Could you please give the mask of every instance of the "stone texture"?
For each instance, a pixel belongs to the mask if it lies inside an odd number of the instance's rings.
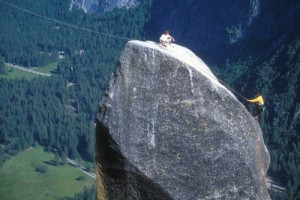
[[[174,199],[178,200],[205,199],[233,199],[244,200],[248,199],[263,200],[270,199],[265,182],[265,176],[270,160],[269,155],[264,143],[260,127],[246,109],[217,79],[203,61],[186,48],[176,45],[168,50],[162,49],[156,44],[152,42],[129,41],[126,45],[120,59],[116,74],[112,78],[109,89],[102,99],[100,104],[101,110],[98,115],[96,135],[96,151],[98,190],[98,199]]]

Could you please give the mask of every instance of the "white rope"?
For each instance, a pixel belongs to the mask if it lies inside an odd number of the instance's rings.
[[[84,31],[93,33],[109,37],[112,37],[120,39],[129,40],[133,40],[130,38],[119,36],[114,35],[105,33],[98,32],[90,29],[88,29],[74,25],[67,23],[63,22],[47,17],[22,8],[7,2],[0,0],[0,2],[1,2],[17,9],[25,12],[36,16],[44,19],[50,21],[67,26]],[[220,82],[224,84],[227,88],[241,97],[246,100],[246,98],[242,96],[242,95],[230,87],[225,83],[219,79],[216,79]]]
[[[0,2],[4,3],[4,4],[8,5],[17,9],[25,12],[36,16],[46,20],[50,21],[67,26],[84,31],[93,33],[109,37],[113,37],[115,38],[127,40],[131,40],[131,38],[130,38],[119,36],[114,35],[105,33],[98,32],[90,29],[88,29],[74,25],[67,23],[56,20],[39,14],[33,12],[26,9],[24,9],[20,7],[7,2],[2,0],[0,0]]]

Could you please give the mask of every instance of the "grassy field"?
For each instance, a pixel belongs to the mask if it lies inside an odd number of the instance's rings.
[[[57,200],[64,197],[73,197],[75,193],[83,191],[84,187],[91,187],[96,181],[92,178],[87,176],[74,167],[67,164],[63,166],[54,166],[52,163],[54,162],[55,158],[54,154],[50,153],[44,152],[42,147],[35,147],[20,153],[9,160],[0,168],[0,199],[19,200]],[[42,173],[36,171],[36,168],[41,166],[46,167],[46,172]],[[84,180],[75,180],[79,177]]]
[[[40,75],[35,74],[21,70],[13,68],[13,67],[5,65],[7,66],[5,66],[7,73],[5,74],[0,74],[0,78],[15,79],[25,79],[30,80],[36,77],[40,77]]]
[[[55,72],[55,71],[57,68],[57,66],[60,61],[56,61],[56,62],[48,64],[48,65],[42,67],[34,68],[33,69],[38,72],[47,73],[49,74]]]
[[[6,74],[0,75],[0,78],[15,79],[25,79],[30,80],[37,77],[46,77],[48,76],[44,76],[25,71],[11,67],[11,66],[6,65],[5,67],[7,72]],[[56,61],[45,66],[32,68],[31,69],[37,72],[41,72],[43,73],[50,74],[54,72],[56,70],[57,66],[57,64],[61,61]]]

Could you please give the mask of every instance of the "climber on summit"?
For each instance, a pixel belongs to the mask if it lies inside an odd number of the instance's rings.
[[[250,100],[246,99],[248,102],[252,103],[256,103],[257,107],[256,105],[256,115],[255,117],[256,119],[262,114],[265,109],[264,100],[261,93],[258,92],[256,96],[256,98]]]
[[[175,42],[175,39],[168,33],[170,32],[166,30],[161,36],[160,39],[160,44],[165,47],[167,47],[173,42]]]

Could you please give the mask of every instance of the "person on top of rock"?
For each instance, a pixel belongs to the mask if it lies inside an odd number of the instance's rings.
[[[258,117],[262,114],[265,109],[264,100],[261,93],[259,91],[256,96],[256,98],[248,100],[247,98],[246,100],[251,103],[256,103],[257,107],[256,105],[256,114],[255,118],[258,119]]]
[[[173,42],[175,42],[175,39],[170,35],[168,30],[167,30],[161,35],[160,39],[160,43],[161,45],[166,47],[168,46]]]

